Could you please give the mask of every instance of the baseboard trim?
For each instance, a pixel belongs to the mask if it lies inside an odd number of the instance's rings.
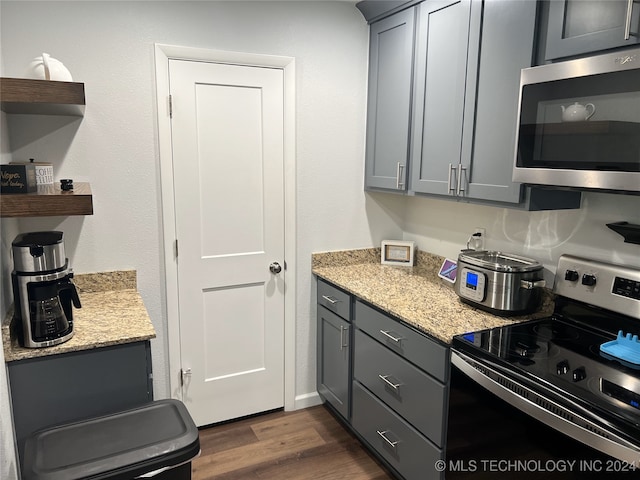
[[[310,407],[318,405],[322,403],[322,400],[317,392],[312,392],[304,394],[295,396],[294,407],[292,410],[296,410]]]

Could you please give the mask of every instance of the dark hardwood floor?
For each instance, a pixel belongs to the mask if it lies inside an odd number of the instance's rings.
[[[201,455],[192,461],[193,480],[215,479],[226,480],[276,479],[281,480],[297,479],[312,480],[318,479],[327,480],[339,479],[352,480],[388,480],[394,478],[362,446],[356,438],[342,426],[323,405],[293,412],[279,411],[200,429]]]

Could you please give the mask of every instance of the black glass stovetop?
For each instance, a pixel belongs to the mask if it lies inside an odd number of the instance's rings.
[[[455,336],[452,344],[453,348],[479,361],[486,360],[489,365],[497,365],[501,370],[512,374],[534,388],[539,387],[551,390],[560,398],[569,398],[590,408],[595,406],[609,412],[613,412],[636,424],[640,424],[640,366],[610,357],[600,351],[600,345],[616,339],[619,330],[636,335],[640,334],[640,321],[569,301],[562,304],[551,317]]]

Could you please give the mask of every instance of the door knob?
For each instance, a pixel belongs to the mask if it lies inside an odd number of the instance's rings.
[[[282,270],[282,268],[280,264],[276,262],[272,262],[269,267],[271,273],[275,274],[279,274]]]

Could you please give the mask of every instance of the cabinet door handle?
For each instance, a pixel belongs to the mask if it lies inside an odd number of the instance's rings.
[[[383,439],[384,439],[386,443],[390,446],[395,449],[397,447],[398,441],[392,441],[385,435],[390,432],[386,430],[382,431],[376,430],[378,435]]]
[[[395,342],[396,343],[400,343],[403,339],[403,338],[399,336],[394,336],[390,334],[393,332],[382,330],[379,332],[389,339]]]
[[[344,333],[349,331],[349,327],[345,327],[341,325],[340,328],[340,350],[342,351],[343,349],[348,347],[348,335],[346,341]]]
[[[459,172],[458,176],[457,181],[456,195],[459,196],[465,192],[465,188],[463,180],[464,172],[466,172],[467,168],[461,164],[459,166]]]
[[[388,379],[392,376],[390,375],[381,375],[379,374],[378,376],[384,383],[392,388],[396,391],[398,391],[400,386],[403,385],[400,383],[394,383]]]
[[[322,295],[322,298],[330,303],[330,304],[335,305],[335,304],[340,302],[341,301],[330,296],[324,295]]]
[[[630,39],[631,31],[631,23],[633,10],[633,6],[634,0],[627,0],[627,8],[625,20],[625,33],[624,40],[628,40]]]
[[[452,191],[455,195],[455,188],[452,181],[452,174],[456,171],[456,167],[454,167],[450,162],[449,166],[448,177],[448,193],[452,193]]]
[[[404,188],[404,183],[403,179],[404,175],[403,176],[404,165],[399,162],[397,164],[397,173],[396,177],[397,183],[397,189],[400,189],[399,190]]]

